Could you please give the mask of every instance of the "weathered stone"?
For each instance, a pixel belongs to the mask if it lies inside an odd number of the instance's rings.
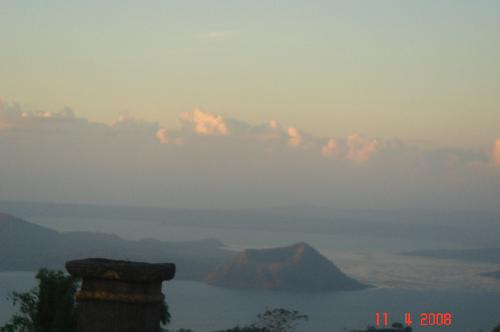
[[[66,268],[71,275],[82,278],[81,290],[77,293],[78,309],[78,332],[130,332],[134,331],[153,332],[160,332],[160,318],[164,297],[161,291],[161,282],[174,278],[175,272],[175,265],[170,263],[162,264],[154,264],[93,258],[66,262]]]

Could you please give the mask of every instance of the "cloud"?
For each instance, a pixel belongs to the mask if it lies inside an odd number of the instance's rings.
[[[155,136],[158,141],[163,144],[167,144],[169,140],[168,139],[168,134],[166,129],[164,128],[159,128],[156,133]]]
[[[40,111],[32,113],[24,112],[20,113],[23,118],[31,118],[29,117],[36,118],[57,119],[74,119],[75,115],[72,109],[68,107],[64,107],[63,109],[58,112],[44,111]]]
[[[358,134],[352,134],[347,137],[347,146],[348,150],[347,155],[347,159],[358,162],[362,162],[366,161],[371,158],[378,148],[379,144],[376,140],[370,140]]]
[[[32,129],[36,128],[53,130],[54,129],[63,128],[70,124],[80,122],[85,120],[76,118],[72,109],[65,107],[58,112],[44,111],[26,111],[21,109],[19,105],[5,102],[0,99],[0,130],[11,129]]]
[[[278,129],[280,125],[279,124],[276,120],[270,120],[268,124],[270,128],[274,129]]]
[[[29,114],[20,110],[19,105],[7,103],[0,99],[0,130],[12,128],[18,125],[25,117],[29,116]]]
[[[332,138],[327,141],[327,142],[321,149],[321,155],[325,157],[327,157],[331,156],[340,149],[339,148],[337,141],[334,139]]]
[[[289,145],[293,147],[297,147],[301,145],[302,141],[302,135],[298,129],[294,127],[289,127],[287,130],[288,135],[288,139]]]
[[[496,139],[494,146],[491,153],[491,159],[494,165],[498,167],[500,167],[500,137]]]
[[[145,121],[138,119],[126,112],[122,112],[118,117],[116,121],[111,124],[111,128],[112,127],[119,130],[138,131],[142,131],[155,132],[159,127],[158,123]]]
[[[180,124],[161,124],[140,119],[125,113],[111,124],[90,121],[75,114],[68,108],[55,112],[25,110],[18,105],[0,102],[0,199],[44,200],[128,204],[211,206],[224,207],[258,205],[281,205],[304,203],[358,207],[435,206],[486,208],[497,209],[499,190],[499,168],[491,165],[500,166],[500,137],[492,149],[438,148],[432,145],[423,146],[413,142],[378,140],[358,134],[341,137],[312,135],[296,127],[288,126],[275,120],[256,124],[195,109],[180,115]],[[352,167],[361,162],[366,167]],[[475,162],[479,167],[470,167]]]
[[[15,132],[19,135],[33,133],[33,138],[43,138],[48,133],[68,133],[82,138],[91,137],[96,140],[107,141],[113,139],[130,144],[134,142],[144,144],[151,142],[188,148],[203,145],[204,149],[224,147],[233,151],[249,149],[253,151],[264,151],[266,155],[284,155],[286,151],[300,147],[300,152],[310,156],[335,157],[332,161],[348,160],[355,163],[367,163],[377,154],[387,163],[397,162],[398,158],[413,158],[415,162],[427,165],[449,164],[462,165],[476,164],[480,165],[493,164],[500,168],[500,138],[497,139],[491,152],[487,154],[478,150],[461,150],[429,148],[421,149],[408,142],[383,142],[357,134],[352,134],[345,137],[332,137],[327,139],[309,134],[293,126],[287,127],[274,120],[259,124],[252,124],[238,119],[230,118],[226,119],[219,115],[201,110],[197,108],[180,114],[180,128],[169,128],[154,122],[141,120],[127,113],[121,113],[116,121],[110,124],[91,122],[84,118],[79,117],[68,107],[56,112],[46,111],[26,111],[18,105],[0,101],[0,132]],[[202,136],[218,136],[219,140],[203,141]]]
[[[208,112],[204,112],[197,108],[193,110],[194,111],[181,113],[180,119],[184,127],[191,130],[197,134],[204,135],[228,135],[228,129],[224,120],[222,117]]]

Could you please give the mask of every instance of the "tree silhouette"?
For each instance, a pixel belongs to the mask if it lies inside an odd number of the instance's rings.
[[[266,307],[265,311],[257,316],[257,322],[250,325],[241,327],[237,326],[236,327],[218,332],[294,332],[299,322],[303,320],[308,320],[308,316],[303,314],[296,310],[292,311],[281,308],[277,308],[273,309]]]
[[[266,308],[265,312],[257,316],[258,320],[257,325],[266,329],[271,332],[291,332],[295,331],[296,327],[301,320],[308,320],[308,316],[303,314],[296,310],[292,311],[286,309],[280,308],[270,309],[272,308]]]
[[[38,279],[38,286],[27,292],[23,293],[14,292],[10,294],[9,298],[14,306],[18,308],[18,313],[14,314],[4,326],[0,326],[0,332],[76,332],[77,308],[75,301],[75,296],[78,286],[78,281],[76,278],[66,275],[61,271],[53,271],[45,269],[40,269],[35,277]],[[164,302],[162,307],[161,318],[161,322],[164,326],[170,323],[171,317],[166,303]]]
[[[237,326],[233,328],[228,329],[214,332],[270,332],[267,329],[258,327],[254,325],[250,325],[248,326],[242,326],[244,327]]]
[[[19,307],[19,313],[13,315],[9,321],[4,326],[0,327],[0,332],[69,332],[76,331],[76,309],[74,299],[75,293],[78,285],[78,281],[72,277],[64,275],[62,271],[52,271],[45,269],[40,269],[36,276],[39,282],[38,287],[24,293],[13,292],[10,296],[13,305]]]

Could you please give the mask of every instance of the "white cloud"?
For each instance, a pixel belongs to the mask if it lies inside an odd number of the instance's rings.
[[[30,115],[26,112],[22,112],[18,105],[7,103],[0,99],[0,130],[12,128],[18,126],[22,119]]]
[[[278,129],[280,125],[279,124],[276,120],[270,120],[268,124],[271,129]]]
[[[141,125],[143,122],[138,120],[127,112],[123,112],[118,115],[118,117],[115,122],[113,122],[110,126],[118,128],[123,127],[121,128],[131,127],[133,128]]]
[[[82,119],[77,119],[74,114],[74,113],[70,108],[66,107],[57,112],[43,111],[24,111],[16,104],[11,104],[0,100],[0,130],[5,129],[28,128],[54,128],[67,125],[68,123],[82,121]]]
[[[337,141],[335,139],[331,138],[332,139],[329,139],[327,143],[321,148],[321,152],[322,156],[327,157],[331,156],[340,149],[339,148]]]
[[[61,110],[62,111],[57,112],[43,111],[36,112],[31,114],[27,112],[24,112],[20,115],[24,118],[35,117],[51,119],[74,119],[75,115],[72,109],[66,107]]]
[[[164,128],[159,128],[156,133],[155,136],[158,141],[163,144],[167,144],[169,140],[168,137],[168,133],[166,129]]]
[[[299,147],[302,142],[302,135],[300,131],[296,128],[294,127],[290,127],[287,129],[288,137],[288,141],[290,146],[295,147]]]
[[[348,150],[347,155],[347,159],[358,162],[362,162],[366,161],[371,158],[378,148],[379,144],[376,140],[372,140],[365,138],[358,134],[352,134],[347,137],[347,146]]]
[[[344,202],[359,207],[361,202],[372,204],[374,199],[387,200],[389,208],[396,200],[400,205],[415,206],[421,203],[432,207],[442,203],[452,207],[497,207],[499,185],[498,168],[492,168],[492,163],[500,167],[500,137],[491,149],[445,149],[432,146],[423,147],[404,141],[379,141],[356,134],[345,137],[325,138],[312,135],[297,128],[281,125],[276,121],[254,124],[197,110],[181,114],[181,128],[137,119],[123,113],[114,124],[98,123],[76,116],[68,109],[57,112],[39,112],[27,111],[16,105],[0,102],[0,195],[1,199],[51,200],[135,204],[177,204],[227,206],[234,204],[245,206],[257,204],[277,205],[304,202],[326,204]],[[353,163],[363,162],[366,167],[353,167]],[[482,167],[468,167],[474,161]]]
[[[190,112],[185,112],[180,115],[180,119],[184,127],[190,129],[198,134],[205,135],[228,135],[228,129],[224,120],[222,117],[208,112],[204,112],[197,108]]]

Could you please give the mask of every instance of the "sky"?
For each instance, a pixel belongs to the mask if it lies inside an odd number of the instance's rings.
[[[498,209],[500,193],[500,1],[236,1],[3,1],[0,5],[0,199],[212,207],[253,206],[296,203],[381,208],[401,207]]]

